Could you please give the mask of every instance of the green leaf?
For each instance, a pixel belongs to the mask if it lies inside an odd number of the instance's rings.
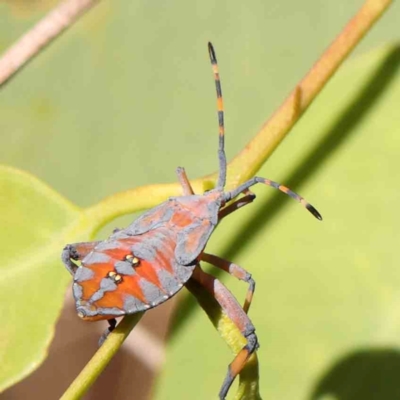
[[[400,345],[399,290],[400,284],[399,259],[396,251],[399,239],[400,210],[399,206],[400,156],[400,120],[398,110],[400,102],[400,51],[398,47],[388,47],[355,59],[339,72],[282,145],[259,174],[282,182],[303,195],[323,213],[324,221],[320,223],[285,196],[263,187],[254,188],[258,196],[254,204],[233,215],[218,228],[207,251],[237,262],[252,273],[258,285],[249,315],[256,327],[261,347],[259,351],[261,394],[264,399],[309,399],[317,386],[318,396],[337,394],[338,399],[350,386],[356,389],[351,399],[373,399],[371,390],[369,396],[362,392],[363,382],[379,384],[379,369],[384,369],[388,358],[373,355],[384,347],[394,358]],[[207,322],[198,306],[188,299],[177,314],[175,332],[169,346],[166,365],[158,386],[156,399],[185,398],[190,393],[190,399],[213,398],[221,384],[226,367],[233,357]],[[246,286],[220,274],[226,284],[242,299]],[[398,384],[391,380],[384,388],[388,398],[396,398]],[[358,363],[350,362],[360,351],[363,355]],[[338,369],[347,373],[337,380]]]
[[[0,391],[21,379],[35,369],[45,358],[47,349],[54,332],[54,326],[63,302],[65,289],[70,277],[62,265],[60,258],[63,247],[68,243],[90,240],[96,231],[109,220],[121,214],[137,211],[145,207],[152,207],[152,202],[159,203],[169,195],[176,194],[176,185],[157,185],[127,192],[118,193],[87,209],[78,209],[32,175],[10,167],[0,166],[0,224],[4,226],[2,242],[4,246],[4,251],[0,258],[3,273],[0,280],[0,301],[2,314],[7,322],[7,329],[1,331],[4,335],[0,348],[0,354],[6,365],[0,372]],[[93,367],[87,372],[92,381],[98,375],[121,344],[123,335],[127,335],[141,317],[126,320],[122,337],[119,333],[101,349],[100,363],[91,362],[98,374],[93,374]],[[141,193],[151,193],[151,199]],[[18,285],[10,285],[9,282],[18,282]],[[79,390],[88,386],[84,384]],[[122,330],[117,328],[116,333]]]
[[[68,240],[67,233],[80,214],[78,209],[47,186],[31,175],[13,168],[0,166],[0,226],[2,227],[0,261],[0,314],[3,320],[0,336],[0,357],[2,364],[0,371],[0,390],[14,383],[30,373],[42,362],[46,355],[46,350],[54,334],[54,325],[62,304],[66,285],[69,279],[64,269],[60,267],[60,251]]]

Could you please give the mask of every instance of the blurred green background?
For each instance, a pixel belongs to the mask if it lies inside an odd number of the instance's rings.
[[[246,144],[362,4],[362,0],[281,2],[250,1],[154,2],[103,1],[3,87],[0,99],[0,162],[29,171],[79,206],[88,206],[117,191],[146,184],[175,181],[175,166],[185,166],[190,177],[202,176],[216,170],[217,129],[214,88],[207,53],[206,41],[212,41],[217,51],[225,101],[228,159],[234,156]],[[257,281],[257,289],[250,315],[259,332],[261,392],[264,399],[398,399],[400,327],[400,276],[396,247],[399,235],[400,122],[398,112],[400,97],[399,5],[394,5],[357,49],[350,62],[341,70],[259,174],[283,182],[315,204],[324,217],[323,224],[313,219],[302,208],[269,189],[257,187],[258,201],[223,223],[212,238],[208,251],[231,259],[248,269]],[[232,356],[203,313],[188,297],[178,312],[167,349],[167,361],[153,396],[157,399],[215,399]],[[48,11],[50,2],[0,3],[1,27],[0,49],[4,50]],[[240,299],[245,295],[246,286],[226,277],[222,278]],[[121,226],[132,219],[125,217],[111,226]],[[7,227],[0,229],[5,244]]]

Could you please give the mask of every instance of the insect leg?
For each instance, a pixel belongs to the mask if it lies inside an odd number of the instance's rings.
[[[252,353],[259,347],[257,337],[255,333],[255,328],[248,317],[230,291],[216,278],[204,272],[198,265],[191,277],[204,287],[217,301],[220,305],[222,309],[238,328],[247,341],[247,343],[236,356],[229,366],[227,374],[223,382],[219,395],[220,399],[225,399],[229,389],[235,378],[241,371]]]
[[[255,282],[250,273],[241,267],[229,261],[223,259],[217,256],[206,253],[202,253],[200,257],[201,260],[209,263],[217,267],[235,277],[240,280],[248,283],[249,285],[247,293],[243,307],[244,312],[247,314],[252,301],[255,289]]]
[[[98,342],[99,347],[102,345],[107,338],[110,333],[115,329],[117,322],[115,318],[107,320],[108,324],[109,322],[109,327],[104,331],[100,338]]]
[[[94,249],[94,248],[100,241],[94,242],[85,242],[70,244],[66,245],[62,252],[61,257],[62,261],[73,277],[78,267],[72,260],[76,261],[81,260]]]
[[[181,184],[183,191],[183,195],[192,195],[195,193],[194,192],[189,181],[184,168],[182,167],[178,167],[176,171],[178,178],[180,184]]]
[[[219,220],[220,220],[238,209],[252,202],[256,197],[256,195],[249,190],[247,190],[244,197],[238,199],[226,207],[221,210],[218,214],[218,216]]]
[[[262,183],[266,185],[270,186],[286,194],[301,204],[315,217],[320,220],[322,220],[322,217],[318,211],[309,203],[302,197],[298,194],[294,192],[290,189],[278,183],[265,178],[259,177],[253,177],[253,178],[231,191],[225,193],[225,201],[229,201],[237,196],[245,190],[258,183]]]

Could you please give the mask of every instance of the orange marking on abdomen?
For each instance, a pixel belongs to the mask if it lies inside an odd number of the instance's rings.
[[[91,298],[93,294],[97,291],[100,286],[100,280],[95,278],[90,280],[82,282],[78,282],[78,283],[82,288],[83,292],[82,293],[82,299],[87,301]]]
[[[119,291],[126,294],[131,295],[135,297],[145,304],[149,304],[140,286],[139,282],[141,279],[141,277],[137,275],[133,275],[135,276],[124,276],[123,281],[122,283],[118,285],[118,287]]]
[[[107,308],[111,308],[116,307],[120,309],[124,309],[124,301],[123,297],[118,289],[117,290],[105,292],[103,297],[97,301],[93,303],[96,307]]]
[[[155,268],[156,270],[161,269],[163,269],[167,271],[173,275],[174,274],[174,270],[171,264],[171,257],[170,255],[166,255],[163,253],[159,252],[155,261]],[[175,257],[173,253],[172,252],[172,257]]]
[[[155,270],[155,263],[151,263],[146,261],[142,261],[135,269],[136,273],[144,279],[145,279],[153,284],[162,290],[162,286],[157,274]]]
[[[107,263],[99,263],[95,264],[83,265],[92,271],[95,275],[91,278],[92,279],[77,283],[82,287],[83,291],[82,298],[84,300],[89,300],[94,293],[99,290],[101,280],[107,276],[108,272],[112,271],[114,267]]]
[[[108,255],[113,259],[116,261],[120,261],[125,259],[126,255],[131,254],[131,251],[130,251],[128,246],[124,247],[122,246],[117,248],[104,250],[103,252]]]

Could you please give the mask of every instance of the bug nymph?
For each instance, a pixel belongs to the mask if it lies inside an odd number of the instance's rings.
[[[177,168],[177,175],[183,191],[183,196],[172,197],[156,207],[147,211],[125,229],[115,230],[109,238],[103,241],[68,244],[62,252],[62,261],[73,277],[73,290],[78,316],[85,320],[108,320],[109,324],[108,332],[112,331],[116,324],[115,318],[143,311],[155,307],[169,299],[179,291],[189,279],[193,279],[203,286],[218,302],[226,314],[240,330],[247,342],[229,366],[219,394],[220,400],[225,398],[232,383],[243,367],[250,356],[258,347],[258,342],[254,327],[247,315],[255,288],[255,282],[249,273],[240,266],[204,251],[209,238],[219,222],[228,215],[253,201],[256,196],[248,189],[259,182],[273,187],[285,193],[300,203],[318,219],[323,219],[316,209],[295,192],[271,180],[259,177],[254,177],[233,190],[225,192],[227,162],[224,147],[225,136],[223,102],[217,60],[213,46],[209,42],[208,47],[216,87],[219,130],[219,146],[218,150],[219,174],[216,188],[203,194],[195,194],[183,168]],[[240,306],[229,290],[216,278],[200,269],[200,261],[205,261],[247,283],[248,289],[244,305]]]

